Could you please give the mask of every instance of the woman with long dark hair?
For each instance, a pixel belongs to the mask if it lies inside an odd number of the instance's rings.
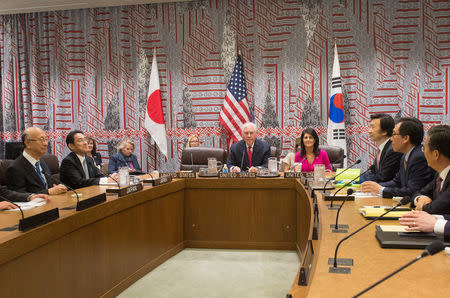
[[[326,151],[319,149],[319,138],[317,133],[314,129],[310,128],[303,129],[300,139],[301,139],[300,150],[295,156],[295,162],[302,162],[302,172],[310,172],[314,171],[314,165],[319,164],[324,164],[326,169],[331,171],[332,170],[330,162]]]

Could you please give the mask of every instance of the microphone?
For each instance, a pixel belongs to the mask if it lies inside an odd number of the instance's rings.
[[[245,152],[247,151],[243,150],[242,158],[241,159],[241,163],[240,168],[242,172],[243,168],[242,170],[243,165],[243,162],[245,154]]]
[[[114,178],[106,173],[100,169],[99,170],[105,177],[109,177],[110,178],[115,182],[116,182],[117,185],[120,190],[120,185],[118,181]]]
[[[346,187],[352,184],[352,182],[356,180],[366,173],[367,172],[370,170],[368,169],[356,177],[354,178],[350,181],[343,185],[342,188]],[[332,196],[330,205],[329,207],[330,209],[333,208],[334,199],[336,195],[340,190],[339,188]]]
[[[339,273],[341,272],[336,271],[337,267],[337,253],[339,248],[343,241],[347,240],[349,238],[365,228],[379,219],[383,217],[388,213],[396,209],[402,205],[404,205],[410,202],[410,198],[409,196],[405,196],[397,205],[392,208],[391,208],[381,215],[350,234],[339,241],[336,247],[334,255],[334,260],[333,267],[330,267],[330,272],[335,273]],[[334,272],[331,271],[334,270]]]
[[[7,199],[5,197],[0,195],[0,197],[1,199],[10,203],[17,207],[20,211],[22,216],[22,219],[24,219],[24,214],[22,208],[14,202]]]
[[[329,179],[328,179],[323,188],[324,188],[325,191],[327,184],[333,180],[337,177],[342,174],[348,170],[352,168],[356,165],[360,163],[361,163],[361,159],[358,159],[357,161],[350,166],[345,169],[341,172],[333,177]],[[340,160],[337,161],[339,162],[347,157],[346,156],[345,154]]]
[[[348,197],[349,196],[353,194],[354,192],[355,191],[351,188],[350,188],[348,189],[347,190],[347,195],[344,199],[337,212],[336,217],[335,230],[338,230],[338,221],[340,212],[342,208]]]
[[[386,280],[404,269],[408,267],[419,260],[424,257],[433,255],[443,250],[444,246],[443,242],[439,240],[435,240],[426,247],[423,253],[405,265],[401,267],[382,279],[370,286],[353,297],[358,297],[365,293]]]
[[[194,170],[193,156],[192,152],[190,152],[190,156],[191,160],[192,171],[196,172]],[[153,179],[153,176],[152,177]]]
[[[59,212],[58,208],[56,208],[40,213],[25,218],[24,215],[22,208],[20,206],[13,202],[0,195],[0,198],[4,200],[9,202],[14,205],[20,210],[22,217],[23,218],[19,220],[18,230],[22,232],[26,231],[55,220],[59,218]]]
[[[77,200],[77,205],[79,202],[79,196],[76,190],[66,184],[60,183],[63,184],[68,190],[73,191],[76,196]]]

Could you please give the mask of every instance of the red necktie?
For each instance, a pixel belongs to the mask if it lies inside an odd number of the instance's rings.
[[[249,165],[249,167],[251,167],[252,157],[252,149],[251,151],[252,147],[250,146],[249,145],[248,150]]]
[[[441,184],[443,180],[442,179],[439,175],[438,178],[436,180],[436,188],[435,192],[436,196],[434,199],[436,199],[439,195],[441,191]]]

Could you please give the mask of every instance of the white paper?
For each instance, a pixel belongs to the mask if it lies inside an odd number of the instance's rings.
[[[41,206],[46,204],[46,203],[45,199],[41,198],[37,198],[27,202],[13,202],[22,208],[22,210],[27,210],[31,209],[35,207]],[[5,210],[6,211],[21,211],[17,208],[13,209]]]

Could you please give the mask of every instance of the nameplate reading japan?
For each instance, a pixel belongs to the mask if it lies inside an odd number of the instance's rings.
[[[252,172],[241,172],[237,173],[233,172],[228,172],[230,173],[219,173],[219,178],[256,178],[256,173]]]
[[[159,176],[162,177],[166,176],[170,176],[175,179],[177,178],[188,179],[195,179],[196,177],[196,173],[194,172],[172,172],[170,173],[159,173]]]
[[[303,178],[304,176],[302,172],[284,172],[284,178]]]
[[[143,187],[142,183],[138,183],[140,184],[131,185],[126,187],[116,188],[110,188],[106,189],[106,192],[109,193],[118,193],[118,195],[119,197],[133,193],[139,191],[143,189]]]

